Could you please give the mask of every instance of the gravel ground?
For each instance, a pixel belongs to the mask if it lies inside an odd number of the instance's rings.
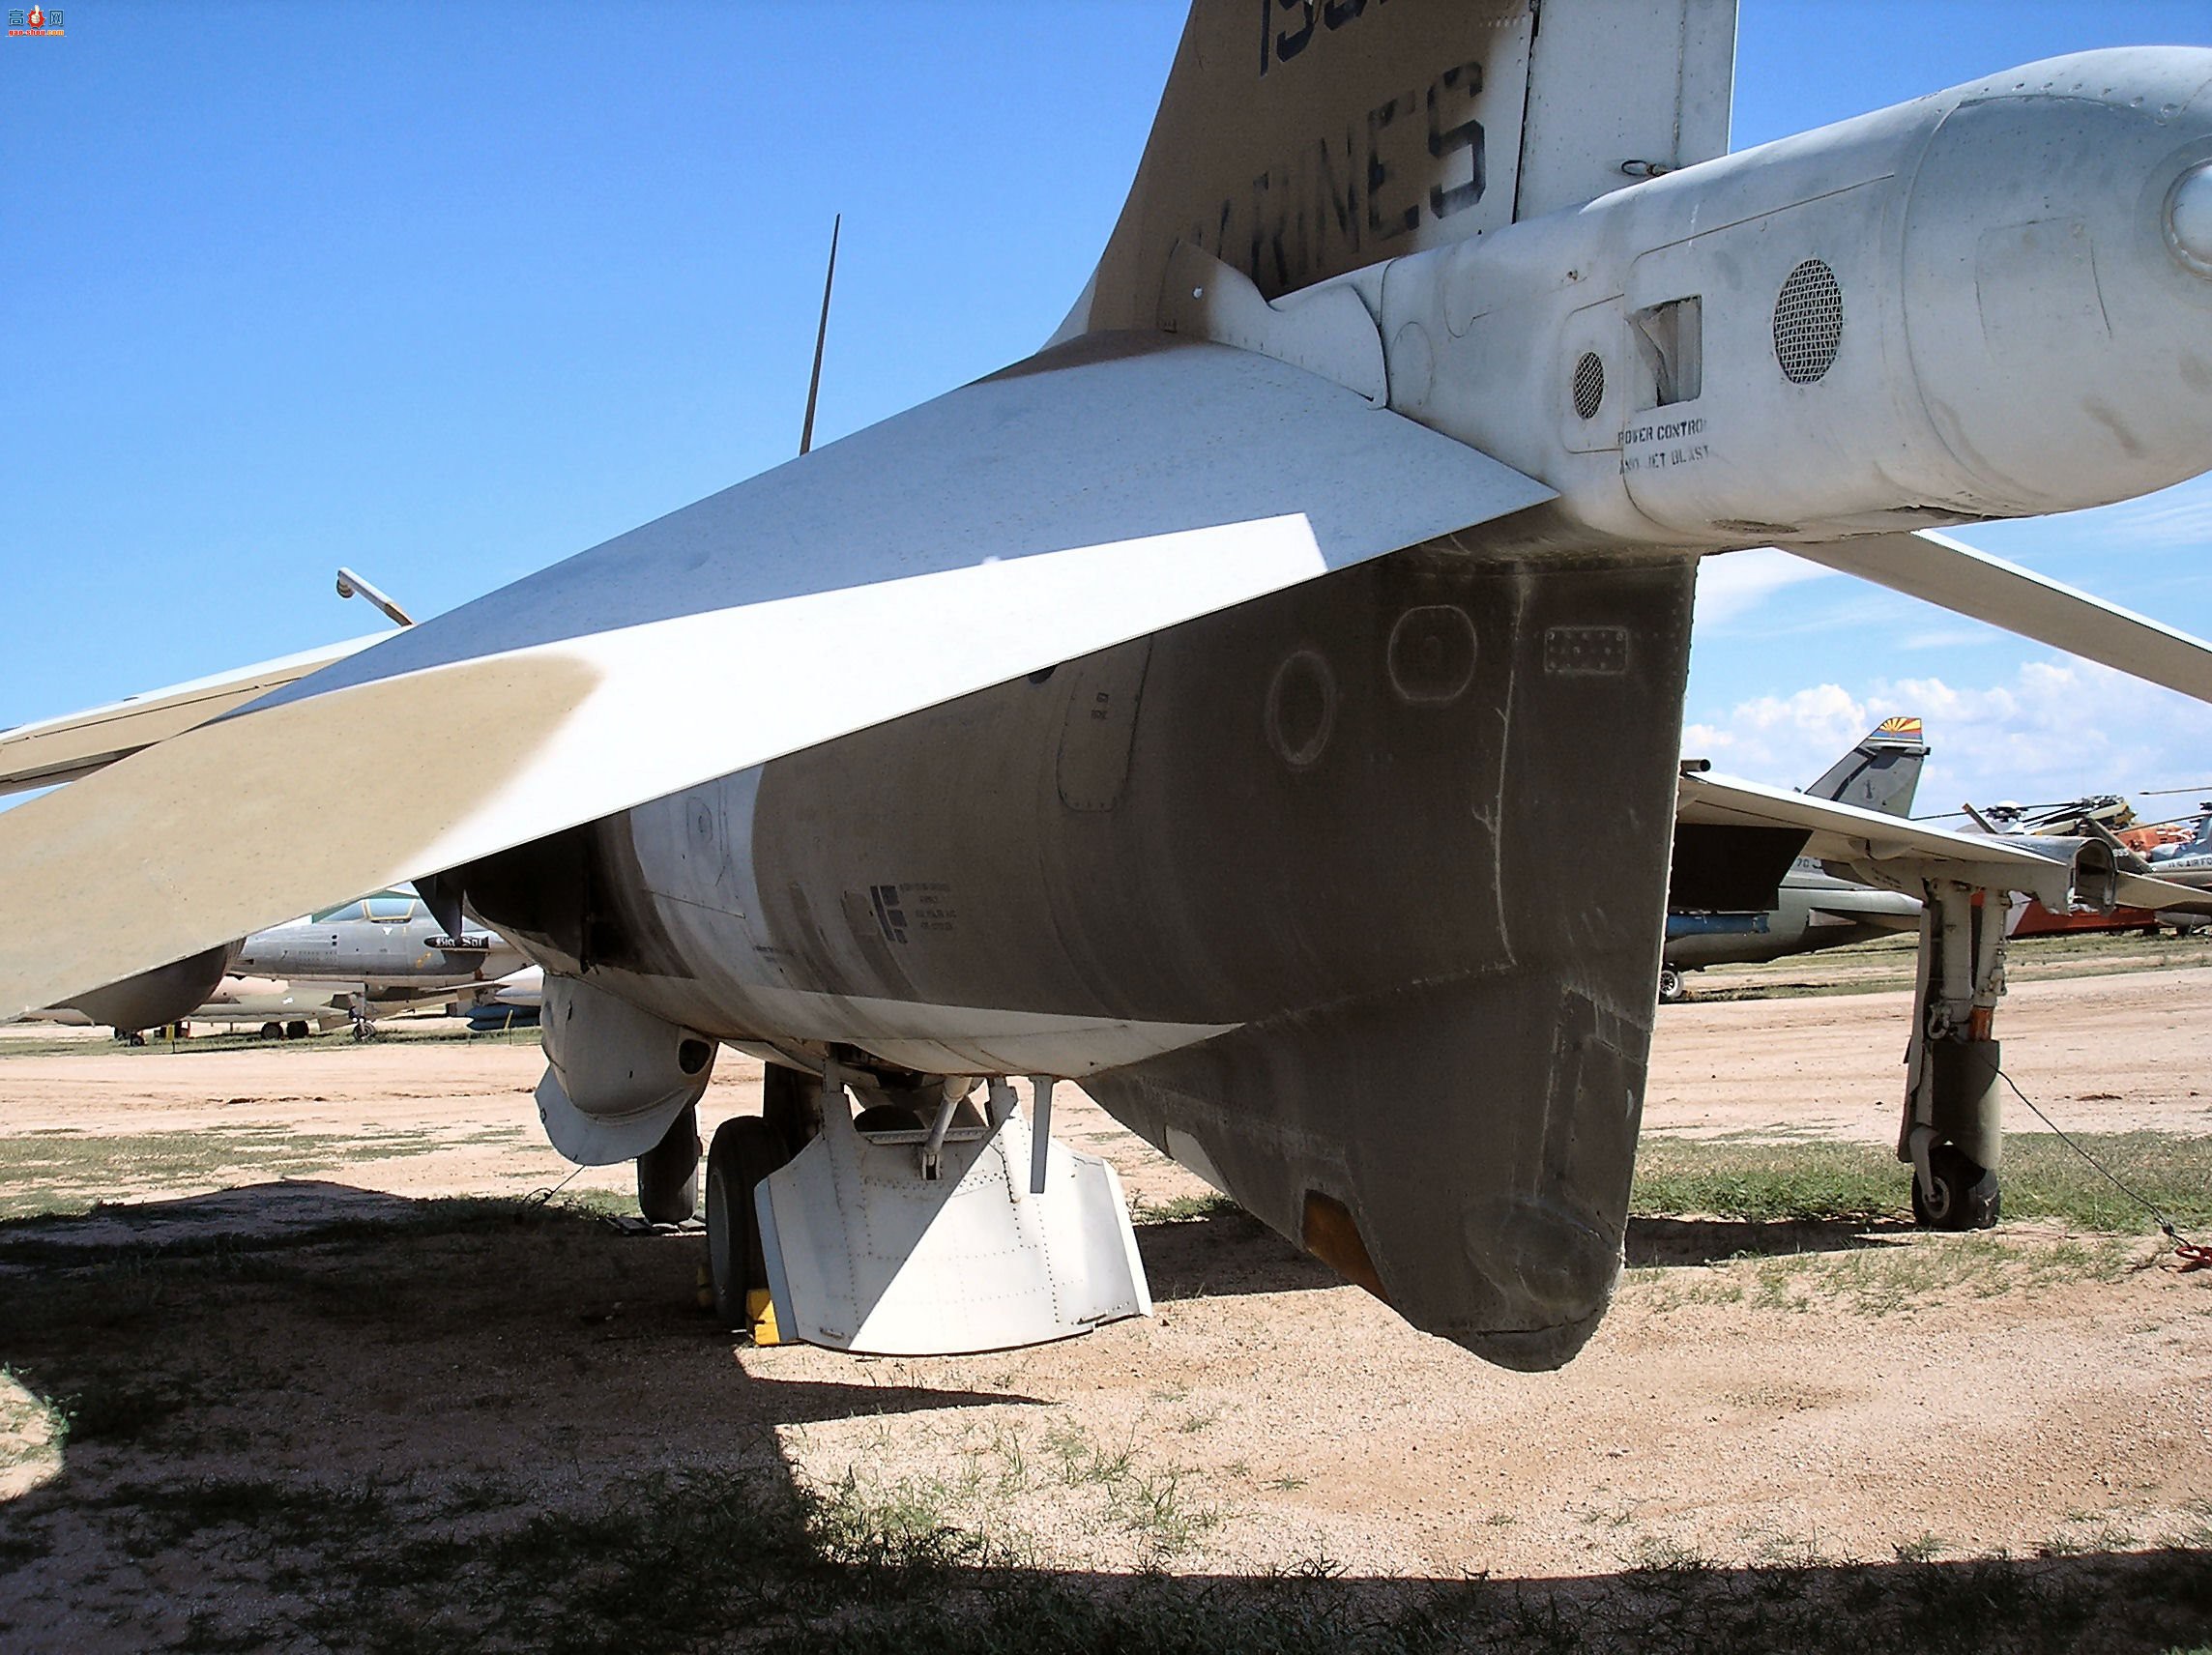
[[[2072,1235],[2055,1223],[2007,1227],[1993,1237],[1660,1220],[1639,1226],[1620,1300],[1586,1351],[1558,1375],[1509,1375],[1405,1326],[1387,1309],[1235,1212],[1139,1226],[1160,1314],[1056,1347],[981,1358],[867,1362],[806,1348],[756,1350],[717,1333],[695,1307],[696,1236],[627,1237],[560,1209],[525,1232],[423,1227],[426,1197],[527,1194],[566,1176],[534,1123],[535,1046],[426,1037],[125,1053],[39,1030],[0,1034],[0,1199],[24,1207],[125,1203],[74,1225],[0,1224],[0,1644],[15,1650],[188,1645],[303,1587],[274,1565],[241,1562],[203,1530],[160,1538],[131,1491],[276,1476],[398,1490],[429,1507],[492,1483],[547,1507],[642,1471],[749,1466],[822,1494],[990,1536],[1039,1568],[1121,1577],[1143,1568],[1243,1580],[1271,1569],[1412,1581],[1608,1579],[1688,1564],[1741,1569],[2212,1547],[2212,1273],[2170,1269],[2151,1237]],[[1892,1141],[1906,997],[1880,992],[1663,1007],[1645,1121],[1655,1134]],[[2064,1126],[2212,1133],[2212,969],[2017,984],[1999,1021],[2011,1072]],[[1141,1213],[1204,1187],[1072,1097],[1055,1126],[1115,1160]],[[724,1053],[703,1121],[757,1105],[758,1067]],[[247,1248],[247,1266],[141,1264],[147,1239]],[[40,1399],[74,1394],[81,1420],[64,1443]],[[622,1169],[567,1187],[623,1195]]]

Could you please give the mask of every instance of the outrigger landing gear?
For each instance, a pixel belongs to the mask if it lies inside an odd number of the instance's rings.
[[[1995,1006],[2002,994],[2007,897],[2001,890],[1981,891],[1956,881],[1927,881],[1917,971],[1914,1024],[1907,1059],[1907,1089],[1898,1157],[1913,1167],[1912,1207],[1916,1223],[1926,1228],[1956,1231],[1991,1228],[1999,1218],[2001,1147],[2000,1044],[1991,1033]]]
[[[695,1104],[680,1112],[659,1143],[636,1159],[637,1192],[641,1215],[654,1224],[681,1224],[692,1218],[697,1208],[698,1167],[701,1155]]]

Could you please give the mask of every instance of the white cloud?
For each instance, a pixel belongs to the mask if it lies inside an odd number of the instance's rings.
[[[2212,478],[2199,478],[2144,498],[2081,516],[2095,521],[2098,538],[2116,545],[2164,548],[2200,545],[2212,541]]]
[[[1987,645],[1996,641],[2000,635],[1992,627],[1936,628],[1905,634],[1897,639],[1896,648],[1907,651],[1961,648]]]
[[[2104,667],[2075,660],[2044,659],[2026,662],[2009,679],[1982,685],[1959,685],[1936,677],[1873,678],[1853,686],[1825,682],[1784,696],[1762,696],[1739,703],[1723,715],[1685,728],[1682,752],[1711,759],[1718,769],[1778,785],[1803,786],[1880,719],[1903,712],[1922,715],[1934,753],[1920,786],[1919,808],[1924,812],[1950,810],[1965,799],[2040,801],[2098,792],[2138,792],[2154,786],[2191,784],[2212,773],[2212,711]]]
[[[1790,587],[1831,576],[1831,570],[1773,548],[1715,555],[1703,560],[1699,566],[1694,623],[1702,629],[1719,628],[1757,610],[1774,594]]]

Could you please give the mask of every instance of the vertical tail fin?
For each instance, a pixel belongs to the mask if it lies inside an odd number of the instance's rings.
[[[1924,762],[1932,750],[1923,740],[1921,718],[1903,714],[1882,721],[1806,791],[1808,795],[1902,817],[1909,813]]]
[[[1195,0],[1132,189],[1094,275],[1055,341],[1094,331],[1156,327],[1163,279],[1176,246],[1189,241],[1251,278],[1266,297],[1587,200],[1644,178],[1722,154],[1727,146],[1737,0]]]

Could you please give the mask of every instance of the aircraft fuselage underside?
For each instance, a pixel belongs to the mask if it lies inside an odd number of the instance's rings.
[[[918,1073],[1074,1075],[1118,1118],[1429,1326],[1510,1360],[1552,1363],[1571,1354],[1602,1307],[1616,1270],[1658,960],[1694,565],[1672,560],[1504,566],[1430,545],[1080,659],[478,863],[462,872],[472,904],[557,973],[577,975],[675,1025],[804,1060],[828,1050]],[[1601,814],[1633,825],[1605,881],[1573,878],[1557,825]],[[1537,1244],[1571,1261],[1533,1274],[1499,1265]],[[917,638],[854,640],[859,649],[941,647],[917,615]]]

